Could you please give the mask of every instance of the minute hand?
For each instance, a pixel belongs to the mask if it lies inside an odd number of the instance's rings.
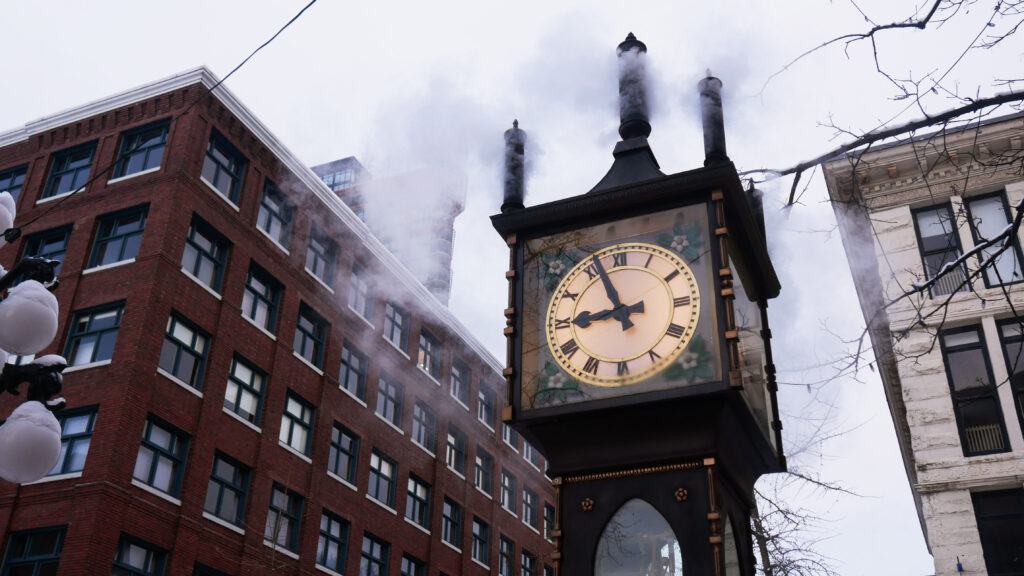
[[[601,279],[607,295],[613,307],[613,317],[621,322],[623,332],[634,326],[629,319],[629,311],[624,310],[617,291],[613,285],[604,268],[599,257],[595,256],[593,260],[596,268]]]

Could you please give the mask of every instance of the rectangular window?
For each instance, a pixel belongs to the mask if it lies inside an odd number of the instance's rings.
[[[387,576],[388,570],[388,559],[390,551],[390,544],[368,533],[365,533],[362,544],[360,566],[360,576]]]
[[[295,208],[284,193],[268,179],[265,184],[257,219],[257,227],[264,232],[282,247],[287,249],[289,243],[292,221]]]
[[[200,177],[233,204],[238,206],[242,179],[246,163],[245,157],[218,132],[212,131]]]
[[[208,224],[194,215],[186,240],[182,260],[182,269],[201,282],[216,292],[220,292],[221,284],[224,270],[227,260],[229,245],[228,241]]]
[[[513,541],[502,535],[499,542],[499,555],[498,576],[512,576],[514,569],[515,545]]]
[[[79,190],[88,182],[94,153],[96,149],[96,142],[63,151],[54,154],[48,179],[41,198],[49,198],[71,193]]]
[[[246,280],[242,303],[242,314],[258,326],[271,333],[275,331],[277,317],[283,285],[262,268],[253,262],[251,262]]]
[[[322,368],[323,358],[328,324],[326,320],[304,303],[301,303],[296,327],[294,343],[294,351],[312,365],[318,368]]]
[[[476,466],[475,473],[475,486],[485,493],[490,494],[492,486],[493,462],[493,457],[481,447],[477,446],[475,461]]]
[[[440,374],[440,366],[441,346],[438,340],[425,330],[421,329],[417,362],[418,367],[436,380]]]
[[[276,483],[273,486],[265,528],[264,537],[265,541],[293,552],[298,552],[299,532],[303,502],[302,496]]]
[[[524,549],[521,555],[521,567],[522,571],[521,576],[536,576],[537,562],[536,556],[530,552]]]
[[[19,198],[27,172],[27,165],[11,168],[0,171],[0,193],[7,192],[11,195],[16,205]]]
[[[165,148],[170,124],[169,120],[159,122],[128,131],[123,134],[117,162],[113,174],[113,178],[119,178],[145,171],[159,168]]]
[[[446,460],[447,466],[459,474],[463,476],[465,465],[466,441],[466,435],[453,425],[449,423],[448,428],[446,455]]]
[[[515,514],[516,510],[516,478],[506,470],[503,469],[501,480],[501,496],[500,498],[502,507]]]
[[[374,449],[371,455],[369,481],[366,494],[389,507],[393,508],[394,504],[397,469],[395,462],[380,452]]]
[[[436,419],[435,415],[424,402],[417,401],[414,406],[413,413],[412,432],[411,436],[413,441],[431,453],[435,453],[436,441]]]
[[[279,437],[280,442],[305,455],[309,455],[310,451],[314,418],[314,410],[313,406],[300,397],[289,390],[287,396],[286,404],[284,409]]]
[[[526,460],[535,467],[539,469],[540,460],[538,452],[534,448],[529,442],[524,440],[523,447],[523,451],[524,459]]]
[[[350,430],[335,422],[332,431],[332,435],[328,466],[329,471],[355,486],[355,480],[360,438]]]
[[[408,482],[408,489],[406,505],[406,518],[415,523],[425,528],[429,528],[430,485],[414,475],[410,474]]]
[[[180,381],[200,390],[208,349],[209,336],[189,321],[173,313],[168,319],[165,336],[159,361],[159,368]]]
[[[468,407],[469,401],[469,370],[461,361],[455,360],[452,364],[451,372],[450,395],[463,405]]]
[[[189,439],[187,435],[175,428],[150,416],[145,425],[141,444],[134,469],[133,478],[174,497],[179,495]]]
[[[1024,531],[1024,489],[1016,489],[971,493],[987,574],[994,576],[1021,574],[1024,550],[1021,535]]]
[[[88,310],[76,312],[71,327],[65,352],[65,356],[69,361],[69,366],[77,366],[104,361],[108,361],[112,358],[123,311],[123,301]]]
[[[426,569],[425,564],[421,561],[406,554],[403,554],[400,575],[403,576],[426,576]]]
[[[150,544],[126,535],[122,535],[112,569],[111,576],[159,576],[163,574],[166,557],[166,552]]]
[[[442,540],[452,545],[457,548],[461,548],[461,538],[462,506],[445,497],[443,504],[442,533]]]
[[[236,526],[242,526],[243,522],[250,473],[249,469],[236,461],[218,452],[215,456],[205,499],[204,510],[209,513]]]
[[[338,244],[314,224],[312,227],[305,262],[305,269],[328,286],[333,286],[335,264],[338,252]]]
[[[534,528],[537,528],[538,514],[538,497],[535,491],[523,486],[523,511],[522,518],[524,523]]]
[[[397,427],[401,427],[401,421],[403,401],[403,392],[401,384],[393,380],[384,373],[379,379],[379,384],[376,409],[376,414]]]
[[[61,447],[58,462],[48,474],[50,476],[74,473],[83,471],[91,440],[97,412],[96,408],[86,408],[56,414],[61,430]]]
[[[543,576],[554,576],[554,571],[553,566],[552,566],[548,564],[544,564],[543,567]]]
[[[233,359],[225,392],[224,408],[239,416],[244,420],[258,426],[260,421],[263,392],[266,384],[267,374],[236,354]]]
[[[400,350],[405,351],[408,343],[409,321],[408,313],[405,310],[388,301],[385,306],[385,316],[383,334],[385,339],[389,341]]]
[[[72,229],[72,226],[64,226],[31,235],[26,238],[23,257],[39,257],[60,262],[55,269],[55,275],[60,273],[63,259],[67,249]]]
[[[957,225],[948,204],[915,211],[914,214],[915,226],[926,279],[931,280],[948,264],[953,262],[962,255],[957,230]],[[970,290],[965,268],[962,266],[948,270],[931,288],[932,297]]]
[[[1010,376],[1010,384],[1013,395],[1018,418],[1024,428],[1024,321],[1020,318],[1013,318],[999,323],[1000,340],[1002,344],[1007,371]]]
[[[507,423],[503,423],[502,427],[503,439],[504,442],[515,450],[517,450],[518,440],[518,432]]]
[[[66,528],[64,527],[55,527],[16,532],[11,535],[3,565],[4,571],[1,573],[5,576],[48,576],[57,574]]]
[[[321,517],[317,550],[316,563],[340,574],[344,573],[349,529],[349,522],[334,514],[326,509],[324,509]]]
[[[973,456],[1008,451],[1009,446],[996,389],[993,383],[993,378],[980,327],[943,331],[940,339],[964,455]]]
[[[973,198],[966,200],[973,238],[976,246],[980,245],[1001,235],[1013,221],[1004,195],[1001,191],[1000,193]],[[984,273],[985,285],[990,287],[1022,281],[1020,247],[1015,234],[1011,234],[1010,243],[998,242],[992,246],[981,251],[981,261],[988,263]]]
[[[477,416],[479,421],[489,428],[493,429],[493,425],[495,413],[495,394],[484,387],[482,383],[479,391],[478,398]]]
[[[546,539],[551,540],[553,539],[552,532],[554,530],[555,522],[555,510],[554,506],[546,502],[545,501],[543,511],[543,534]]]
[[[139,250],[147,217],[148,207],[144,207],[100,217],[89,267],[98,267],[134,259]]]
[[[365,383],[367,371],[367,359],[363,354],[350,343],[346,342],[342,349],[341,363],[340,367],[339,380],[340,387],[344,389],[357,398],[365,400]]]
[[[489,526],[481,520],[474,517],[472,527],[472,540],[471,555],[473,559],[485,565],[489,564]]]
[[[351,308],[364,318],[368,320],[372,318],[373,311],[374,295],[373,285],[369,276],[360,266],[354,265],[352,273],[348,304]]]

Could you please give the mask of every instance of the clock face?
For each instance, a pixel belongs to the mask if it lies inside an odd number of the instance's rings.
[[[668,390],[680,387],[721,381],[723,369],[714,286],[719,282],[709,225],[708,204],[700,203],[524,240],[522,247],[522,294],[519,410],[528,411]]]
[[[700,310],[700,294],[694,274],[682,258],[672,250],[648,243],[626,242],[602,248],[567,272],[556,288],[548,306],[546,318],[546,340],[551,356],[564,371],[576,380],[597,386],[621,386],[633,384],[660,372],[676,360],[694,335]]]

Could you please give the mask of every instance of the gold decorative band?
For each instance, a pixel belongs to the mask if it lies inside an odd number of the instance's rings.
[[[575,483],[598,480],[635,476],[678,470],[686,470],[699,468],[705,465],[702,461],[690,461],[681,463],[659,466],[638,468],[575,476],[569,476],[564,478],[564,483]]]

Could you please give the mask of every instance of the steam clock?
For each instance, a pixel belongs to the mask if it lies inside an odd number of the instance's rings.
[[[592,191],[528,209],[522,205],[522,157],[525,135],[516,127],[506,133],[506,202],[491,222],[510,247],[507,386],[509,397],[503,418],[546,455],[558,494],[555,536],[557,569],[565,576],[678,575],[752,576],[755,570],[748,515],[753,506],[753,484],[760,475],[784,470],[766,307],[781,289],[767,252],[760,202],[743,188],[725,152],[719,80],[708,77],[700,83],[707,160],[702,168],[665,176],[646,141],[650,131],[643,92],[643,60],[646,47],[631,35],[620,46],[620,135],[611,169]]]

